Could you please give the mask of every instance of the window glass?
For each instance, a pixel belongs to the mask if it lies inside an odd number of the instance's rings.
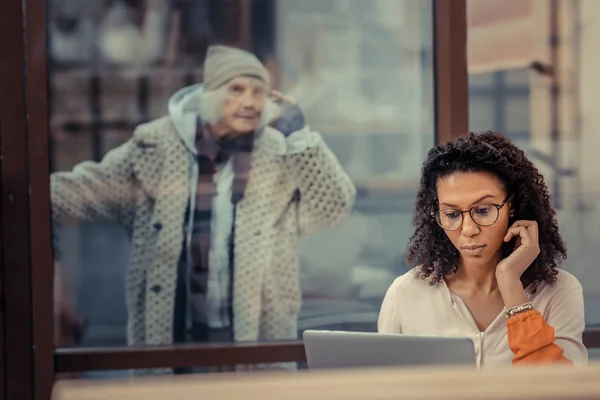
[[[406,271],[403,248],[412,232],[411,216],[422,162],[433,141],[432,1],[394,0],[274,0],[260,1],[146,0],[52,0],[48,2],[51,181],[56,269],[57,346],[112,346],[241,341],[294,340],[306,329],[375,330],[381,300],[393,279]]]
[[[583,287],[585,306],[586,330],[596,330],[600,324],[600,314],[596,306],[600,300],[600,275],[597,268],[596,255],[600,217],[595,201],[600,183],[597,172],[598,129],[600,120],[598,116],[596,94],[600,85],[595,66],[597,58],[595,48],[599,27],[594,22],[600,21],[600,3],[585,1],[564,3],[536,2],[515,2],[505,6],[502,15],[482,14],[478,16],[482,21],[469,21],[470,35],[477,35],[488,48],[496,48],[505,35],[497,35],[499,26],[513,26],[508,40],[525,45],[506,49],[502,59],[496,59],[495,64],[489,63],[485,71],[480,68],[489,57],[472,47],[469,78],[471,125],[472,130],[492,129],[500,131],[515,141],[527,154],[543,174],[551,192],[553,205],[557,209],[560,232],[568,248],[568,258],[562,266],[577,277]],[[482,118],[474,96],[494,103],[496,111],[486,127],[476,123]],[[553,12],[558,14],[560,22],[554,33],[549,19]],[[527,31],[517,29],[529,20]],[[590,357],[598,357],[598,351],[591,349]],[[525,32],[536,32],[534,37]],[[523,47],[530,49],[524,54]]]

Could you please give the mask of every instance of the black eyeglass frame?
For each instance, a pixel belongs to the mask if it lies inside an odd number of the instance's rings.
[[[494,225],[497,221],[500,215],[500,211],[509,200],[511,196],[507,194],[507,196],[503,202],[499,204],[493,203],[484,203],[473,205],[470,209],[466,210],[453,209],[451,208],[441,209],[437,211],[432,211],[431,215],[436,221],[439,226],[446,231],[455,231],[461,228],[464,222],[464,213],[468,212],[471,218],[477,225],[482,226],[490,226]],[[488,224],[482,224],[477,222],[472,212],[477,207],[484,206],[482,205],[487,205],[494,206],[498,212],[496,218],[492,223]],[[442,226],[438,217],[439,213],[447,210],[451,210],[459,212],[461,216],[461,221],[457,228],[453,229],[448,229]]]

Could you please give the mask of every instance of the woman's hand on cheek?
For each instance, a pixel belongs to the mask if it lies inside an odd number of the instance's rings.
[[[539,243],[538,226],[536,221],[516,221],[508,230],[503,242],[508,242],[516,237],[515,247],[512,253],[498,264],[496,268],[496,278],[502,298],[507,309],[526,303],[528,298],[520,279],[525,270],[529,267],[540,253]]]
[[[537,221],[532,221],[518,220],[508,230],[503,242],[508,242],[516,237],[515,247],[512,253],[498,264],[496,268],[496,276],[498,280],[519,280],[526,269],[530,266],[540,253],[538,227]]]

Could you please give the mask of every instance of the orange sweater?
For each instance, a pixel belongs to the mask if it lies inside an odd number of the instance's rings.
[[[572,364],[574,363],[563,355],[563,349],[555,343],[555,335],[554,328],[548,324],[539,311],[535,310],[531,310],[514,316],[507,321],[507,329],[508,341],[511,351],[515,354],[512,361],[513,365],[549,363],[554,363],[558,362]]]

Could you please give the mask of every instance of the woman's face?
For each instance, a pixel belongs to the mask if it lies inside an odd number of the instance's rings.
[[[509,223],[510,203],[505,204],[499,211],[496,222],[488,226],[482,226],[476,223],[468,211],[475,206],[482,205],[502,204],[506,199],[507,194],[500,180],[492,174],[483,172],[476,172],[472,173],[456,173],[439,180],[437,184],[437,191],[439,203],[440,218],[450,220],[460,219],[460,215],[456,211],[467,211],[463,213],[461,226],[455,230],[444,230],[447,236],[460,253],[461,262],[476,266],[483,266],[491,262],[499,262],[504,238],[508,229]],[[476,217],[481,221],[485,221],[487,213],[495,213],[495,207],[482,206],[475,209]]]
[[[261,123],[261,116],[265,107],[267,96],[267,86],[264,81],[257,78],[243,76],[234,78],[227,84],[225,97],[222,105],[221,114],[222,121],[227,131],[234,135],[236,135],[250,132],[256,129]]]

